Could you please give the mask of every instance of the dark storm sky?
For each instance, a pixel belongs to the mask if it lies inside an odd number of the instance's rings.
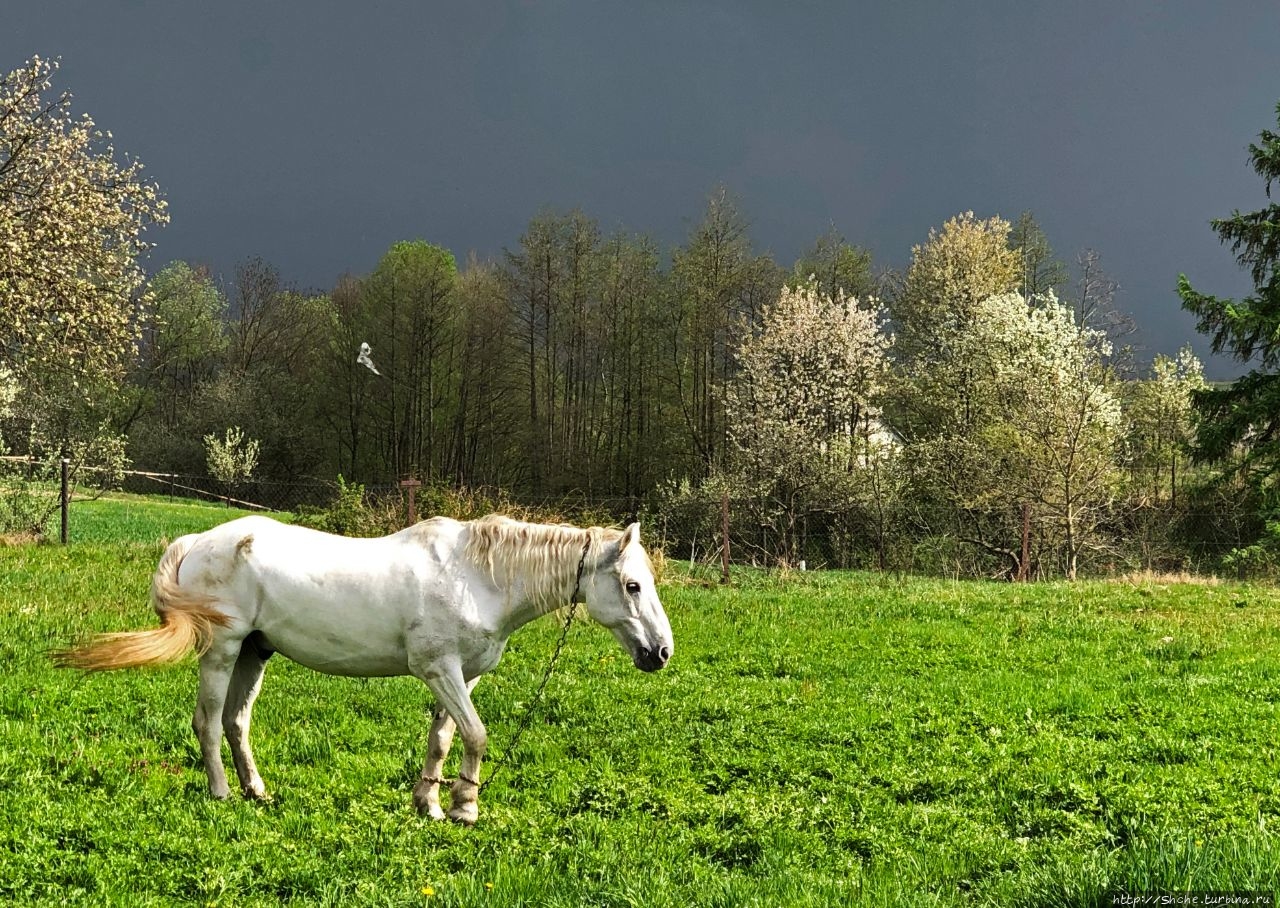
[[[1250,284],[1207,226],[1209,218],[1263,205],[1262,183],[1247,166],[1246,147],[1274,118],[1280,91],[1280,4],[1180,2],[563,2],[181,2],[175,0],[10,3],[0,18],[0,67],[8,71],[35,53],[63,58],[58,83],[128,152],[143,161],[171,204],[172,225],[154,233],[153,268],[177,257],[207,263],[226,276],[249,255],[262,255],[299,286],[326,289],[342,271],[367,272],[394,240],[421,237],[465,255],[497,256],[541,207],[580,207],[603,225],[651,234],[666,247],[682,242],[718,183],[733,191],[750,222],[754,245],[788,264],[831,224],[886,265],[903,266],[931,227],[964,210],[1010,218],[1032,209],[1062,259],[1092,246],[1123,289],[1119,304],[1137,317],[1148,352],[1172,352],[1187,339],[1208,354],[1173,292],[1179,271],[1205,291],[1239,295]],[[1238,366],[1210,362],[1210,377],[1233,374]]]

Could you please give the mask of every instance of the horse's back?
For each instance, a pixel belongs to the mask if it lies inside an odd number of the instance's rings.
[[[318,538],[327,535],[299,527],[292,527],[262,515],[251,515],[226,522],[192,537],[184,537],[190,540],[180,570],[180,579],[184,586],[194,586],[204,592],[216,594],[228,588],[251,562],[250,556],[264,551],[275,553],[287,547],[298,547],[299,533],[314,533]]]
[[[466,524],[447,518],[432,518],[387,536],[372,538],[351,538],[284,523],[262,515],[251,515],[227,522],[193,537],[182,566],[182,583],[193,583],[210,592],[236,584],[239,579],[264,580],[274,575],[283,578],[313,577],[322,581],[355,573],[367,584],[389,577],[404,579],[407,571],[428,575],[442,571],[463,552]]]
[[[311,668],[337,674],[374,675],[401,674],[407,672],[406,629],[423,619],[425,608],[436,618],[445,617],[439,608],[427,608],[432,599],[447,612],[445,589],[448,563],[456,554],[461,523],[430,520],[389,536],[367,539],[342,537],[254,515],[234,520],[203,533],[188,553],[181,580],[215,596],[244,632],[259,630],[273,649]]]

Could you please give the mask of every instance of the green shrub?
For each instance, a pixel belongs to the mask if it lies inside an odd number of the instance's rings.
[[[492,513],[501,513],[516,519],[537,523],[612,526],[624,515],[615,515],[596,505],[567,496],[558,500],[527,504],[515,501],[504,490],[461,488],[440,484],[423,484],[416,491],[416,511],[419,520],[440,516],[466,521]],[[300,507],[297,511],[295,523],[328,532],[348,536],[371,537],[396,532],[407,524],[407,504],[399,495],[376,495],[368,492],[363,484],[348,482],[339,475],[334,500],[324,507]]]
[[[354,537],[376,537],[394,532],[403,526],[404,518],[398,500],[369,495],[362,483],[347,483],[340,474],[337,479],[336,498],[328,505],[320,508],[304,506],[297,509],[295,523],[325,532]]]
[[[0,535],[43,538],[47,533],[49,524],[60,504],[56,485],[51,484],[52,477],[48,467],[37,465],[33,467],[34,472],[28,473],[26,464],[15,469],[11,468],[0,472]]]
[[[1239,579],[1275,577],[1280,570],[1280,517],[1266,520],[1262,533],[1256,542],[1250,545],[1231,549],[1222,559],[1223,569],[1236,575]]]

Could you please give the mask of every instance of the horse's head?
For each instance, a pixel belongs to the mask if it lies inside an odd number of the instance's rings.
[[[639,540],[639,524],[634,523],[626,528],[619,540],[607,544],[595,570],[583,578],[583,596],[589,613],[598,622],[608,628],[631,657],[636,667],[649,672],[661,669],[671,657],[674,645],[670,624],[658,596],[650,560]]]

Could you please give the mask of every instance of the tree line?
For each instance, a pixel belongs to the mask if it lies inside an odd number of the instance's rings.
[[[496,260],[469,259],[460,269],[451,252],[422,240],[396,242],[369,274],[343,276],[328,293],[303,292],[287,285],[275,268],[260,258],[239,265],[229,288],[220,287],[205,268],[182,262],[170,263],[150,279],[138,355],[121,392],[128,402],[118,430],[129,437],[132,459],[188,472],[203,468],[203,435],[235,424],[261,443],[259,475],[285,481],[321,476],[381,485],[407,476],[463,486],[496,486],[535,496],[577,491],[593,497],[642,498],[669,475],[701,475],[726,456],[726,398],[734,373],[736,344],[794,273],[751,249],[744,220],[725,192],[717,192],[686,245],[664,254],[650,237],[605,233],[584,212],[542,212],[531,220],[517,247]],[[855,255],[860,268],[834,272],[829,280],[871,282],[869,257],[837,238],[826,238],[814,253],[832,260]],[[356,361],[364,344],[373,369]]]
[[[328,292],[299,291],[262,258],[243,262],[225,288],[197,264],[170,262],[143,284],[138,344],[122,379],[75,417],[99,445],[149,469],[191,474],[214,472],[208,440],[232,429],[256,445],[255,479],[286,483],[335,478],[380,487],[411,476],[437,486],[498,488],[529,500],[570,493],[661,513],[671,539],[714,538],[723,496],[729,496],[741,556],[763,561],[895,564],[922,538],[936,540],[932,569],[958,558],[965,572],[1073,574],[1120,503],[1172,501],[1191,429],[1190,395],[1202,382],[1195,357],[1158,358],[1145,379],[1129,374],[1111,306],[1082,277],[1073,285],[1030,214],[1015,223],[963,213],[930,233],[902,274],[876,268],[869,253],[831,232],[788,268],[753,249],[745,219],[726,190],[718,190],[683,245],[663,253],[650,237],[605,233],[582,211],[539,213],[501,259],[457,262],[449,251],[422,240],[396,242],[368,274],[343,276]],[[1021,551],[1023,509],[1034,507],[1030,551]]]
[[[369,273],[344,275],[327,291],[300,290],[261,257],[241,263],[225,286],[197,263],[175,262],[145,274],[143,235],[168,218],[157,189],[116,155],[90,122],[71,118],[69,94],[49,96],[56,64],[37,59],[0,81],[0,234],[0,434],[9,451],[119,469],[126,461],[161,471],[207,474],[236,459],[232,441],[254,446],[248,467],[259,480],[293,482],[321,478],[381,486],[411,476],[440,487],[501,489],[530,499],[571,493],[651,514],[674,547],[714,539],[727,500],[737,556],[767,563],[809,561],[1031,578],[1143,563],[1168,567],[1271,564],[1272,415],[1241,409],[1253,386],[1270,394],[1273,352],[1275,207],[1214,224],[1260,286],[1253,307],[1181,290],[1219,349],[1262,358],[1261,367],[1230,389],[1208,388],[1190,348],[1141,366],[1128,342],[1132,328],[1094,251],[1083,251],[1068,269],[1029,212],[1011,221],[964,212],[929,231],[901,272],[875,264],[869,252],[831,229],[791,264],[753,247],[746,219],[727,190],[717,188],[683,242],[668,250],[646,235],[605,231],[585,212],[544,210],[498,259],[466,259],[421,239],[396,242]],[[1264,131],[1254,166],[1274,179],[1275,138]]]

